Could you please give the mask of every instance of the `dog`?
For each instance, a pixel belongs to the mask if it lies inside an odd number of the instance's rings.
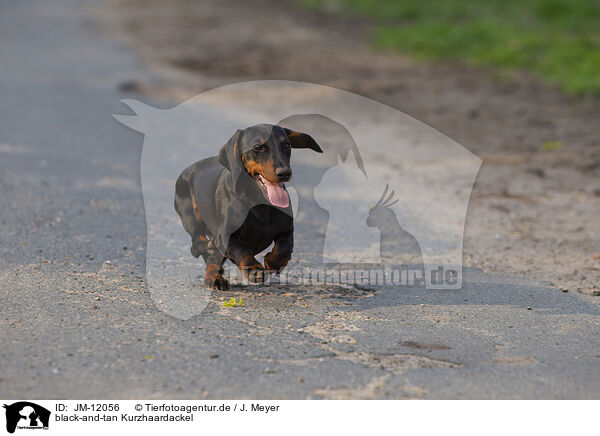
[[[290,165],[291,149],[307,148],[322,154],[320,146],[310,135],[275,125],[259,124],[236,132],[222,147],[218,155],[196,162],[183,171],[176,182],[174,205],[185,229],[191,237],[192,245],[190,251],[195,258],[202,256],[206,264],[205,285],[213,289],[224,290],[228,289],[228,282],[223,276],[223,262],[228,259],[237,265],[250,283],[263,283],[269,272],[280,272],[290,260],[293,249],[293,217],[291,203],[285,185],[293,177]],[[264,266],[254,258],[257,254],[269,247],[274,242],[273,250],[264,257]]]

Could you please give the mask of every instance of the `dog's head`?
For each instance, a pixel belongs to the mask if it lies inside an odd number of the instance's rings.
[[[274,125],[261,124],[242,130],[238,130],[222,148],[219,154],[219,162],[232,173],[234,187],[237,193],[241,193],[243,183],[254,181],[265,197],[272,205],[286,208],[289,204],[289,197],[283,184],[292,178],[292,171],[290,166],[291,148],[308,148],[322,154],[322,150],[313,138],[307,134]],[[245,178],[244,175],[248,176],[252,179]]]

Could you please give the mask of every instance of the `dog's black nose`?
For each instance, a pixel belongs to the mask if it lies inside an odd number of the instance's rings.
[[[287,180],[291,177],[292,173],[291,169],[289,167],[285,168],[277,168],[275,171],[276,176],[281,180],[283,181]]]

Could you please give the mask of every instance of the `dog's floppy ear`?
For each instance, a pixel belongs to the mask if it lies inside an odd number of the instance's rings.
[[[241,165],[241,146],[240,141],[241,131],[237,130],[231,138],[224,144],[220,150],[219,155],[219,161],[224,167],[233,172],[236,168],[237,164]]]
[[[313,138],[308,134],[288,129],[289,128],[283,128],[283,129],[289,140],[292,148],[308,148],[314,150],[315,152],[322,153],[323,151]]]
[[[241,130],[237,130],[235,134],[224,144],[219,153],[219,162],[230,171],[232,178],[233,188],[238,192],[238,182],[240,178],[245,172],[242,162],[241,142],[243,133]]]

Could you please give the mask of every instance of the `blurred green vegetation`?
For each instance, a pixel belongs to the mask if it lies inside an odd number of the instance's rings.
[[[571,94],[600,94],[600,0],[320,0],[301,0],[309,7],[324,10],[337,10],[369,17],[376,22],[374,43],[377,47],[397,50],[424,59],[460,59],[477,66],[489,66],[506,69],[520,69],[534,72]]]

